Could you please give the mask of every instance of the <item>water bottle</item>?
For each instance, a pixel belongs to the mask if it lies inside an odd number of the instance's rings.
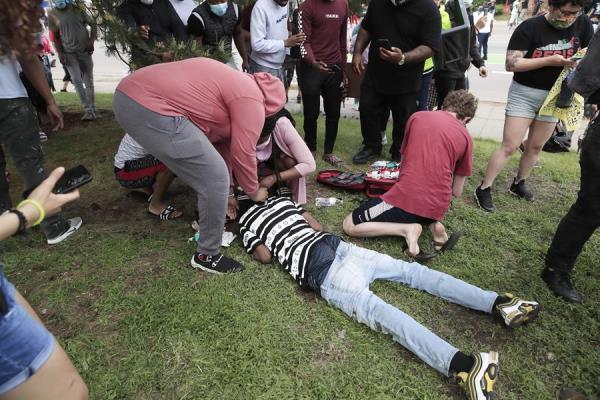
[[[343,200],[338,198],[332,197],[326,198],[320,197],[315,198],[315,203],[317,207],[328,207],[343,203]]]

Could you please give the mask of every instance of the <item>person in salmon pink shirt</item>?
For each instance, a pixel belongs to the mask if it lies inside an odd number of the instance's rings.
[[[274,114],[283,108],[286,99],[284,87],[280,80],[267,73],[248,74],[237,71],[217,61],[206,58],[194,58],[186,60],[149,66],[138,70],[123,79],[116,89],[113,106],[116,118],[125,131],[151,154],[162,161],[177,177],[194,189],[197,195],[198,221],[200,236],[191,264],[194,268],[214,273],[237,272],[243,270],[243,266],[236,261],[224,256],[219,252],[228,202],[228,194],[233,202],[234,180],[253,201],[264,201],[267,197],[267,188],[260,187],[257,175],[256,148],[266,117]]]

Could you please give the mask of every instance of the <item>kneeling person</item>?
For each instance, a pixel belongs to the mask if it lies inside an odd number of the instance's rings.
[[[372,237],[388,235],[405,237],[408,247],[406,254],[423,260],[427,256],[420,253],[418,242],[422,229],[421,225],[428,225],[432,233],[436,250],[443,251],[452,248],[460,236],[458,231],[449,238],[441,221],[449,208],[452,196],[461,196],[466,178],[472,174],[473,142],[465,126],[474,116],[477,106],[477,99],[465,90],[461,90],[448,93],[446,97],[441,111],[431,111],[417,112],[408,120],[401,149],[402,163],[398,182],[380,198],[372,199],[364,203],[345,218],[342,229],[351,237]]]
[[[498,372],[498,354],[494,352],[467,355],[443,340],[400,310],[386,303],[369,290],[370,284],[378,278],[402,283],[472,309],[501,317],[509,327],[515,327],[536,316],[539,309],[538,302],[524,301],[510,294],[500,295],[491,291],[486,291],[445,274],[416,263],[410,263],[347,243],[338,236],[322,232],[322,227],[310,214],[288,199],[280,198],[270,198],[264,203],[251,206],[240,218],[240,232],[245,250],[261,263],[270,263],[273,256],[303,289],[313,290],[330,304],[375,330],[379,330],[392,335],[394,340],[409,350],[430,366],[446,376],[455,376],[464,387],[470,399],[488,399],[493,391]]]
[[[184,214],[180,211],[176,210],[174,206],[168,204],[164,199],[167,190],[175,176],[165,165],[149,153],[137,142],[128,134],[125,134],[121,142],[117,153],[114,159],[114,169],[116,178],[120,185],[131,190],[140,190],[149,195],[148,201],[149,205],[148,212],[162,220],[168,220],[178,218]]]

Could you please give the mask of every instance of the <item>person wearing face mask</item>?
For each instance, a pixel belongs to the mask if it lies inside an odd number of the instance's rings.
[[[441,15],[434,1],[406,0],[371,0],[357,37],[352,60],[354,71],[360,74],[365,68],[361,54],[370,43],[369,58],[361,88],[360,101],[360,116],[363,147],[353,158],[353,163],[362,164],[380,157],[382,149],[380,130],[382,115],[387,106],[391,109],[393,118],[393,142],[390,148],[391,158],[396,161],[400,160],[400,148],[402,144],[406,122],[416,108],[417,95],[421,85],[422,74],[425,60],[441,47]]]
[[[214,48],[223,43],[225,52],[231,56],[232,52],[232,42],[233,40],[245,66],[248,59],[243,33],[241,28],[238,5],[232,0],[207,0],[194,9],[188,20],[187,32],[192,38],[196,40],[202,45]],[[232,58],[227,64],[235,68]]]
[[[528,139],[519,163],[518,171],[509,188],[510,193],[528,201],[534,201],[534,195],[525,182],[538,158],[542,147],[550,137],[558,121],[556,117],[539,115],[539,111],[564,66],[572,67],[576,65],[576,61],[570,59],[579,49],[587,47],[593,34],[593,29],[590,19],[581,13],[586,0],[549,0],[549,13],[530,18],[519,25],[513,33],[509,42],[506,57],[506,70],[515,73],[508,94],[502,143],[500,148],[494,152],[489,160],[486,173],[480,186],[476,188],[474,195],[478,206],[488,212],[495,211],[491,193],[492,184],[522,142],[528,131]]]
[[[269,72],[284,82],[285,80],[283,66],[286,54],[289,53],[289,48],[297,46],[306,38],[302,32],[291,36],[288,35],[288,0],[258,0],[253,7],[251,18],[250,28],[251,50],[249,72]]]
[[[264,201],[267,197],[267,189],[260,186],[257,175],[256,148],[266,117],[276,114],[285,105],[285,91],[282,82],[268,73],[247,74],[237,71],[215,60],[199,57],[180,61],[152,65],[135,71],[120,82],[114,96],[113,107],[117,121],[139,145],[162,162],[181,180],[194,189],[197,195],[200,239],[191,262],[192,267],[214,273],[237,272],[243,269],[240,263],[224,256],[219,251],[228,203],[234,201],[234,179],[249,197],[255,201]]]
[[[95,94],[93,78],[93,65],[92,54],[94,50],[94,44],[96,37],[96,25],[87,13],[74,5],[72,0],[53,0],[54,8],[48,13],[49,29],[53,34],[55,47],[61,62],[68,70],[77,93],[84,110],[83,121],[93,120],[97,118],[97,113],[95,103]]]
[[[287,110],[283,110],[271,117],[266,118],[257,147],[258,172],[261,186],[270,189],[278,184],[277,172],[279,172],[279,180],[285,183],[290,190],[294,202],[300,204],[306,203],[306,181],[305,177],[314,172],[316,168],[316,163],[309,149],[295,128],[295,120]]]
[[[187,36],[185,27],[169,0],[126,0],[117,10],[117,15],[132,29],[137,31],[139,37],[152,49],[158,42],[166,42],[172,37],[181,42],[187,40]],[[132,48],[132,63],[137,66],[142,66],[139,61],[142,49]]]

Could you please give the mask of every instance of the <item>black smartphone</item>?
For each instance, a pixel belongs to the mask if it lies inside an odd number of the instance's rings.
[[[341,67],[339,65],[335,64],[330,64],[326,67],[331,71],[333,72],[340,71],[341,73]]]
[[[377,42],[379,46],[379,47],[384,48],[387,50],[391,50],[391,45],[388,39],[378,39]]]
[[[70,192],[91,181],[92,177],[90,173],[82,164],[78,166],[67,170],[64,174],[59,180],[53,189],[53,193],[57,194],[66,193]]]

